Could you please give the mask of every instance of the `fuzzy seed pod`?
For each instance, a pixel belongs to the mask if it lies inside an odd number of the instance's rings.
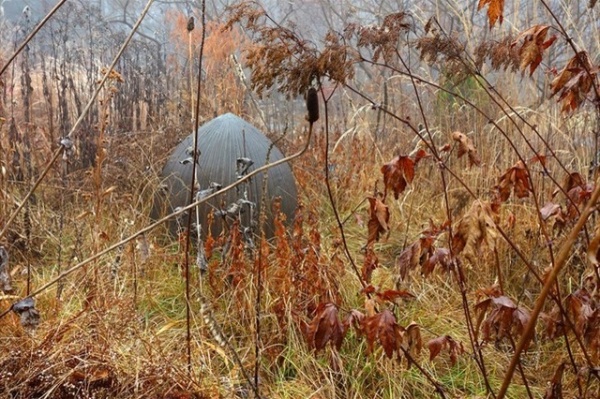
[[[310,87],[307,92],[306,97],[307,116],[306,118],[308,122],[312,123],[316,122],[319,118],[319,107],[318,94],[316,88]]]

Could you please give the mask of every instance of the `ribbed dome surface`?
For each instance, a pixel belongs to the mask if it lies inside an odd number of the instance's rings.
[[[267,154],[272,143],[265,135],[252,125],[234,114],[228,113],[211,120],[199,128],[197,135],[198,147],[201,153],[197,170],[197,179],[201,190],[208,188],[211,182],[219,183],[224,187],[236,181],[236,162],[238,158],[249,158],[254,162],[247,172],[251,172],[259,167],[283,158],[281,151],[273,146],[267,161]],[[153,217],[161,217],[177,207],[189,204],[189,189],[192,173],[192,165],[188,148],[193,147],[193,135],[190,135],[176,147],[162,171],[162,177],[166,190],[154,205]],[[277,197],[281,197],[282,201],[281,209],[290,221],[297,206],[297,192],[293,174],[288,164],[282,164],[268,170],[267,195],[267,233],[272,236],[273,228],[271,212],[271,201]],[[260,173],[248,181],[199,207],[200,221],[205,235],[207,222],[206,218],[210,210],[227,209],[231,204],[244,197],[244,190],[247,190],[247,199],[257,204],[253,218],[257,220],[261,205],[261,197],[264,175]],[[212,235],[219,235],[222,229],[222,218],[215,216]],[[247,208],[242,215],[242,226],[250,226],[250,212]],[[173,233],[178,230],[178,221],[174,221],[168,226]]]

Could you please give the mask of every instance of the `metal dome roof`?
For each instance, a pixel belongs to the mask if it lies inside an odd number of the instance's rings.
[[[227,113],[212,120],[200,127],[197,133],[197,141],[200,154],[197,170],[197,180],[200,190],[207,189],[212,182],[218,183],[224,187],[237,180],[237,159],[248,158],[254,162],[248,169],[248,173],[259,167],[283,158],[281,151],[275,146],[271,149],[267,163],[267,154],[272,143],[266,136],[250,123],[231,113]],[[161,199],[154,204],[153,216],[157,217],[169,213],[175,208],[185,206],[189,203],[189,189],[192,173],[192,165],[189,148],[193,146],[193,135],[191,134],[174,149],[161,173],[166,191]],[[268,170],[267,195],[267,235],[273,235],[273,222],[271,214],[271,201],[277,197],[281,197],[281,211],[287,215],[288,221],[292,218],[297,205],[297,191],[294,177],[290,166],[284,163]],[[226,208],[247,194],[247,200],[256,204],[256,211],[243,213],[241,222],[243,226],[250,226],[250,212],[254,215],[253,219],[257,220],[259,211],[263,205],[261,197],[264,173],[259,173],[250,180],[200,206],[199,213],[203,234],[206,234],[207,216],[211,209],[218,211]],[[212,232],[214,236],[221,233],[223,218],[215,216]],[[170,223],[169,227],[172,232],[177,231],[181,222],[176,220]]]

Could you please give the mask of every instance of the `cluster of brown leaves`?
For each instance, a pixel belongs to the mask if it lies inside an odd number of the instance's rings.
[[[436,28],[431,27],[431,18],[425,27],[426,33],[431,33],[430,35],[421,37],[415,40],[416,48],[420,53],[420,59],[426,62],[430,65],[443,65],[443,70],[446,76],[454,81],[459,80],[469,75],[469,71],[461,56],[465,49],[465,44],[461,43],[457,37],[447,35],[438,31]]]
[[[399,325],[393,312],[387,309],[377,312],[372,311],[373,306],[367,306],[367,315],[357,310],[352,310],[344,320],[340,321],[338,307],[331,303],[321,303],[317,308],[316,314],[306,329],[306,335],[309,346],[317,351],[324,349],[329,342],[334,350],[340,349],[344,338],[350,326],[353,326],[359,336],[364,336],[367,342],[368,354],[373,352],[376,344],[382,347],[386,356],[391,359],[396,353],[399,360],[403,353],[408,354],[407,358],[409,368],[411,363],[410,359],[419,354],[422,348],[422,340],[419,326],[413,322],[405,328]]]
[[[550,26],[546,25],[535,25],[530,28],[520,33],[516,39],[512,44],[512,47],[520,45],[518,52],[520,60],[520,68],[523,72],[528,66],[530,71],[530,77],[542,61],[543,51],[553,44],[556,39],[556,35],[546,38]]]
[[[408,21],[408,14],[404,12],[397,12],[385,16],[382,24],[379,26],[372,25],[366,26],[355,24],[349,24],[344,31],[344,37],[348,40],[356,36],[358,48],[370,48],[373,52],[373,61],[377,62],[381,57],[387,64],[392,64],[396,58],[397,54],[397,48],[401,34],[409,31],[412,25]]]
[[[531,190],[528,171],[525,165],[522,161],[518,161],[516,164],[506,170],[504,174],[500,176],[498,184],[495,186],[496,194],[496,199],[500,202],[505,202],[510,196],[512,191],[519,198],[523,198],[528,197]]]
[[[254,4],[243,2],[231,8],[228,20],[224,29],[231,29],[236,22],[242,24],[247,31],[253,34],[253,44],[245,51],[246,65],[251,71],[251,86],[261,95],[273,86],[290,97],[303,95],[316,78],[327,77],[339,82],[344,82],[354,75],[353,65],[355,60],[348,55],[347,48],[339,35],[334,32],[329,32],[325,38],[325,45],[320,52],[313,43],[301,37],[292,29],[274,23],[265,11]]]
[[[512,45],[514,38],[510,35],[498,41],[491,40],[481,42],[474,51],[475,57],[475,64],[478,69],[481,69],[485,61],[489,60],[493,70],[510,70],[514,72],[518,70],[520,63],[520,59],[517,48]]]
[[[597,84],[597,77],[600,70],[598,66],[594,67],[589,58],[589,55],[584,51],[580,51],[574,57],[573,56],[562,70],[551,83],[552,96],[559,94],[558,101],[563,103],[562,112],[571,112],[578,108],[585,100],[596,80]]]
[[[476,263],[478,254],[485,243],[489,249],[493,250],[495,247],[495,241],[498,234],[496,228],[496,215],[490,203],[479,200],[475,200],[469,210],[458,222],[453,231],[452,242],[452,247],[455,255],[461,253],[473,263]]]
[[[435,248],[434,244],[437,238],[448,226],[445,224],[439,227],[430,222],[430,228],[422,233],[420,238],[415,241],[402,252],[396,259],[396,267],[398,272],[399,280],[404,280],[408,274],[409,271],[421,266],[421,274],[425,277],[432,273],[437,265],[442,266],[446,271],[450,271],[453,264],[450,252],[447,248]]]
[[[583,338],[592,359],[597,362],[600,358],[600,295],[595,283],[593,292],[589,292],[587,288],[581,288],[570,294],[564,300],[564,307],[571,323],[568,323],[564,320],[559,308],[556,304],[551,311],[542,317],[546,324],[545,335],[551,339],[554,339],[563,335],[565,331],[571,331],[579,336]]]
[[[488,295],[488,298],[478,303],[475,307],[477,313],[476,334],[478,335],[481,329],[483,342],[490,342],[493,340],[497,343],[506,337],[514,339],[522,334],[525,327],[530,322],[530,315],[528,310],[515,304],[511,299],[503,295],[496,289],[489,289],[480,291]]]

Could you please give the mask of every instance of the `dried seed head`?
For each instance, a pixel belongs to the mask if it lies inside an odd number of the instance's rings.
[[[190,17],[188,20],[187,27],[187,31],[190,32],[194,30],[194,18],[195,17],[191,16]]]
[[[318,94],[315,88],[312,87],[307,90],[306,98],[307,116],[306,118],[308,122],[312,123],[316,122],[319,118],[319,107]]]

